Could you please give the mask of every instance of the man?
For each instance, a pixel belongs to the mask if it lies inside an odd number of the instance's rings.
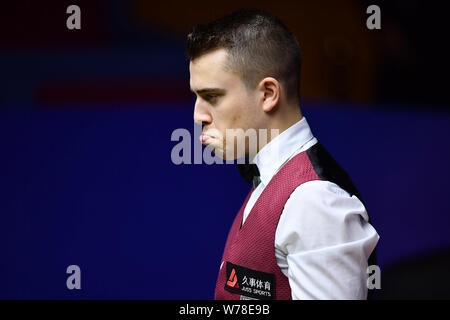
[[[238,165],[248,182],[253,180],[254,184],[237,215],[228,236],[218,277],[215,294],[215,299],[366,299],[368,290],[366,285],[368,261],[380,237],[369,222],[369,218],[360,196],[349,177],[314,136],[299,106],[299,88],[301,60],[298,42],[295,37],[279,19],[264,11],[255,9],[246,9],[231,13],[222,18],[207,24],[195,26],[187,36],[187,54],[190,60],[190,87],[197,97],[194,112],[194,122],[204,125],[200,140],[226,161],[246,156],[251,164]],[[251,130],[278,130],[279,135],[257,136],[256,145],[244,133]],[[245,148],[236,148],[236,139],[228,139],[231,128],[237,139],[245,138]]]

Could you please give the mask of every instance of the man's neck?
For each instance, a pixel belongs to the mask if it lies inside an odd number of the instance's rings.
[[[283,115],[280,116],[267,127],[267,141],[260,141],[258,136],[258,144],[257,153],[266,145],[283,132],[303,118],[300,108],[294,109],[288,106],[293,111],[287,112]]]

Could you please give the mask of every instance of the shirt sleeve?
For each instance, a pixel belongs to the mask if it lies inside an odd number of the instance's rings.
[[[373,227],[368,221],[368,214],[363,204],[356,196],[352,196],[333,182],[317,180],[304,183],[295,189],[286,203],[280,218],[275,237],[275,255],[281,270],[289,279],[293,299],[367,299],[367,276],[368,258],[379,240],[379,236]]]

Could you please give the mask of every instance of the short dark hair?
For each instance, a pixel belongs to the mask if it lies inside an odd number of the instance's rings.
[[[228,14],[221,18],[206,24],[199,24],[193,27],[187,35],[186,50],[188,58],[192,61],[210,51],[220,48],[226,49],[229,59],[226,68],[238,73],[248,89],[254,89],[259,82],[265,77],[274,77],[285,87],[287,100],[300,101],[300,84],[301,56],[298,42],[294,35],[279,18],[263,10],[249,8],[235,11]]]

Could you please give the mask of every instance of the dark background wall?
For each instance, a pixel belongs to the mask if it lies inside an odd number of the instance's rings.
[[[243,1],[207,6],[202,2],[156,4],[145,1],[18,1],[2,6],[0,25],[0,298],[137,299],[212,298],[216,278],[227,231],[249,188],[232,165],[174,165],[171,160],[171,151],[177,142],[171,141],[171,133],[178,128],[190,130],[194,142],[193,97],[189,92],[188,62],[184,53],[184,35],[194,24],[211,20],[239,7],[258,6],[278,15],[297,34],[305,63],[302,72],[302,109],[315,134],[350,174],[361,192],[380,237],[378,252],[383,284],[396,297],[405,296],[404,283],[396,283],[397,274],[409,274],[403,282],[413,281],[442,267],[445,261],[429,258],[450,248],[448,189],[450,152],[448,146],[450,127],[449,101],[446,92],[446,49],[443,43],[443,15],[448,6],[442,2],[402,1],[379,2],[382,14],[382,30],[370,31],[365,25],[367,2],[346,1],[338,5],[333,2],[266,3]],[[69,4],[79,4],[82,15],[82,30],[70,31],[66,29],[66,9]],[[82,290],[66,289],[66,267],[73,263],[82,269]],[[430,289],[412,286],[408,291],[424,296]],[[427,282],[432,286],[443,279]],[[405,273],[411,265],[417,269]]]

